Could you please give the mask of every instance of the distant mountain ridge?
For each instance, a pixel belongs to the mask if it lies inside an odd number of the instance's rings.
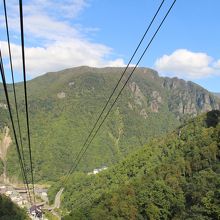
[[[93,68],[84,66],[46,74],[27,82],[28,90],[28,99],[31,129],[31,137],[34,159],[34,163],[36,175],[36,180],[55,180],[68,170],[72,164],[75,155],[81,148],[84,141],[121,74],[124,68]],[[88,172],[98,167],[107,166],[118,161],[130,152],[146,143],[148,139],[165,133],[173,129],[180,124],[180,120],[185,120],[185,119],[213,109],[220,109],[220,100],[209,92],[196,84],[175,78],[160,77],[156,71],[146,68],[137,68],[134,74],[102,128],[92,143],[85,157],[77,169]],[[24,115],[25,111],[23,101],[23,85],[19,82],[16,86],[18,97],[19,111],[21,119],[22,132],[25,132],[26,127]],[[1,84],[0,89],[1,94],[0,101],[0,128],[3,130],[5,126],[10,126],[7,116],[7,105],[5,108],[5,101]],[[18,176],[15,164],[16,153],[13,146],[8,149],[7,162],[8,172],[10,176]],[[25,147],[27,143],[27,138],[23,136]],[[10,94],[11,95],[12,90],[9,86]],[[129,68],[128,73],[133,69]],[[27,148],[25,152],[27,155]]]
[[[213,93],[214,95],[220,98],[220,93]]]

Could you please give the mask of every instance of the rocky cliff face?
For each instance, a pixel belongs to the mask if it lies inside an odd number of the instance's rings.
[[[171,78],[164,78],[162,86],[169,91],[168,94],[168,104],[170,111],[174,112],[176,116],[187,114],[194,116],[199,115],[197,114],[202,113],[215,109],[220,109],[220,103],[219,99],[214,96],[209,92],[208,91],[192,82],[189,82],[175,78],[169,79]]]
[[[36,167],[35,168],[37,180],[55,180],[68,170],[73,161],[73,156],[78,153],[82,146],[83,141],[91,129],[124,69],[125,68],[100,68],[78,67],[53,73],[49,73],[32,80],[27,83],[31,131],[32,136],[31,139]],[[160,77],[156,71],[146,68],[137,68],[133,76],[124,90],[115,106],[109,115],[100,132],[93,141],[84,161],[80,164],[78,169],[88,172],[96,167],[100,167],[104,165],[110,165],[123,157],[133,150],[143,145],[151,138],[172,130],[181,123],[179,119],[196,115],[214,109],[220,109],[220,102],[218,98],[214,96],[206,90],[196,84],[175,78],[168,78]],[[9,121],[3,93],[0,82],[0,129],[10,125]],[[25,120],[23,100],[23,84],[17,84],[16,89],[18,97],[19,112],[21,116],[21,129],[25,131]],[[15,148],[10,148],[10,152],[7,156],[7,167],[13,167],[14,169],[7,170],[9,175],[16,175],[18,167],[14,166],[16,155]],[[27,146],[27,139],[24,139],[24,146]],[[128,68],[128,75],[132,70],[132,68]]]
[[[133,100],[128,103],[129,108],[133,109],[138,109],[139,113],[146,119],[151,113],[158,113],[165,109],[173,113],[177,119],[181,119],[183,117],[190,117],[195,116],[201,113],[207,112],[211,110],[216,110],[220,109],[220,99],[195,83],[176,78],[159,77],[157,72],[149,69],[140,68],[134,77],[131,81],[128,86],[132,95]]]
[[[2,161],[3,167],[3,171],[2,176],[3,182],[6,182],[7,177],[6,172],[7,171],[6,167],[7,163],[6,164],[7,158],[7,153],[10,145],[12,141],[12,140],[9,133],[9,129],[8,127],[4,127],[3,131],[1,135],[0,142],[0,160]],[[0,176],[1,178],[1,174]]]

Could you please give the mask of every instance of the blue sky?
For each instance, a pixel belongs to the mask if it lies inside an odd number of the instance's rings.
[[[100,67],[107,66],[122,66],[126,65],[145,30],[150,20],[161,2],[161,0],[64,0],[29,0],[24,2],[24,22],[26,53],[26,58],[28,78],[30,79],[49,71],[54,71],[76,66],[85,65]],[[220,5],[220,0],[177,0],[176,4],[141,63],[140,66],[150,67],[158,70],[159,74],[163,76],[177,77],[196,82],[211,91],[220,92],[220,31],[219,27],[220,15],[219,11]],[[11,36],[14,67],[16,72],[16,80],[21,81],[20,37],[19,36],[18,9],[17,0],[7,0],[7,5],[9,17],[10,36]],[[1,47],[3,52],[6,69],[8,65],[7,50],[2,3],[1,1],[0,6],[0,39]],[[165,0],[164,6],[149,35],[140,51],[141,52],[169,6],[173,0]],[[131,63],[135,64],[139,56]]]

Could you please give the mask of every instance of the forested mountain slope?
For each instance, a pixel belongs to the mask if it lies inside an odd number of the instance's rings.
[[[81,173],[77,173],[73,174],[65,188],[62,202],[63,210],[72,210],[70,214],[62,219],[66,220],[71,219],[93,219],[97,220],[106,219],[193,219],[220,219],[220,111],[212,111],[193,119],[166,136],[154,139],[147,144],[141,149],[132,154],[116,165],[96,175],[89,175]],[[50,192],[52,196],[55,191],[61,187],[58,183]]]
[[[21,209],[15,204],[7,197],[3,195],[0,194],[0,220],[25,220],[29,219],[25,211]]]
[[[54,73],[48,73],[32,80],[27,83],[31,134],[35,175],[36,180],[55,180],[69,169],[76,154],[82,146],[82,145],[122,72],[125,68],[102,68],[78,67]],[[118,161],[130,152],[143,145],[149,138],[163,134],[179,125],[180,120],[214,109],[219,109],[220,101],[207,91],[196,84],[175,78],[162,78],[153,70],[145,68],[138,68],[101,130],[91,145],[83,161],[79,165],[78,170],[89,172],[95,168],[103,166],[108,166]],[[7,167],[8,175],[16,177],[18,174],[16,164],[16,153],[15,148],[12,144],[8,149],[7,158]],[[24,114],[25,112],[23,96],[23,85],[19,82],[16,86],[18,97],[20,119],[23,134],[27,133]],[[1,131],[4,131],[6,126],[10,127],[7,116],[7,107],[5,103],[2,87],[0,85],[0,125]],[[23,136],[23,140],[27,159],[27,137]],[[12,87],[9,87],[10,93],[12,95]],[[130,68],[128,73],[133,69]],[[13,100],[11,96],[12,104]],[[15,110],[13,112],[15,116]]]

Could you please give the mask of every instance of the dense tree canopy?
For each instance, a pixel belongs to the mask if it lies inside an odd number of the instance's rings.
[[[88,134],[116,84],[124,68],[102,68],[79,67],[52,73],[48,73],[27,82],[29,117],[30,121],[31,143],[33,154],[33,163],[36,181],[55,181],[69,169],[74,159],[74,155],[79,152]],[[219,108],[220,101],[207,91],[196,84],[175,78],[167,78],[159,77],[156,71],[146,68],[137,68],[134,75],[125,88],[118,101],[98,134],[92,143],[83,161],[78,165],[78,171],[88,172],[94,169],[105,165],[109,166],[119,161],[131,152],[139,148],[151,138],[165,133],[172,130],[178,126],[180,119],[207,111],[209,109],[215,109]],[[23,136],[24,150],[26,158],[28,158],[28,143],[26,133],[26,126],[23,83],[16,83],[16,87],[21,129]],[[21,179],[17,171],[19,168],[17,161],[17,155],[15,146],[11,145],[7,155],[7,174],[11,177],[17,177]],[[0,127],[9,126],[11,130],[11,125],[8,119],[8,111],[1,82],[0,84]],[[16,122],[16,113],[12,94],[13,90],[11,85],[8,85],[9,94],[12,108],[13,117]],[[17,132],[17,122],[15,123]],[[132,71],[129,67],[128,72]],[[12,132],[10,134],[13,139]]]
[[[81,173],[77,173],[73,174],[65,189],[62,202],[64,211],[71,211],[71,213],[62,219],[66,219],[150,219],[220,219],[220,111],[213,111],[193,119],[173,132],[166,136],[152,140],[140,150],[130,155],[124,160],[107,170],[95,175],[89,175]],[[58,184],[50,192],[52,195],[61,186]]]
[[[21,209],[16,205],[13,203],[12,202],[9,198],[5,196],[0,194],[0,219],[3,220],[25,220],[29,219],[25,211]]]

